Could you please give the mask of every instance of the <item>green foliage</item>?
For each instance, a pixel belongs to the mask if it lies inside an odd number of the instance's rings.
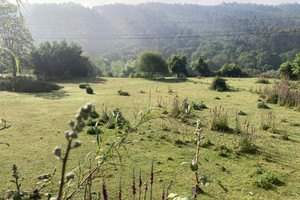
[[[222,66],[222,67],[218,72],[221,76],[228,77],[241,77],[243,75],[242,72],[241,68],[237,65],[233,63],[229,64],[226,63],[226,64]]]
[[[87,89],[85,88],[89,86],[89,84],[87,83],[83,84],[81,84],[80,83],[79,88],[83,89]]]
[[[130,94],[129,93],[124,91],[118,90],[118,95],[123,96],[130,96]]]
[[[267,170],[266,171],[265,170],[255,182],[254,180],[254,185],[261,188],[266,189],[264,190],[274,189],[274,185],[278,185],[277,186],[284,184],[281,180],[279,180],[277,176],[274,172]]]
[[[243,133],[240,137],[238,141],[237,148],[238,153],[255,154],[258,152],[258,148],[257,147],[254,143],[254,141],[253,134],[245,133]]]
[[[200,56],[194,64],[193,66],[193,70],[196,72],[198,76],[202,77],[206,77],[211,75],[211,70],[210,70],[208,65],[204,60],[202,56]]]
[[[90,135],[93,135],[102,134],[102,132],[98,127],[94,127],[92,126],[90,127],[89,127],[86,133]]]
[[[166,62],[162,56],[160,52],[146,51],[143,52],[139,54],[137,63],[138,71],[142,72],[147,73],[147,74],[149,78],[152,78],[154,74],[161,74],[168,73],[168,66]]]
[[[237,114],[240,115],[246,115],[248,114],[240,110]]]
[[[93,106],[92,110],[89,114],[90,118],[92,119],[96,119],[100,116],[99,115],[94,106]]]
[[[217,107],[216,106],[212,112],[211,110],[212,118],[210,125],[210,129],[212,130],[225,132],[229,130],[230,129],[228,123],[228,119],[227,112],[221,105],[219,108]]]
[[[198,104],[194,102],[191,102],[191,108],[194,110],[199,110],[208,109],[208,107],[201,101],[202,102]]]
[[[59,90],[60,88],[58,85],[50,83],[39,81],[38,81],[31,77],[27,77],[17,76],[15,80],[15,92],[34,93],[46,92],[50,92],[54,90]],[[8,78],[0,78],[0,91],[12,91],[12,78],[10,77],[6,77]]]
[[[187,76],[187,71],[186,67],[187,63],[187,56],[185,55],[180,55],[172,54],[168,59],[167,61],[169,68],[170,69],[172,73],[174,73],[179,77],[183,76],[183,77]]]
[[[128,120],[126,120],[119,108],[114,109],[109,115],[108,123],[107,124],[107,128],[110,129],[121,129],[130,127],[130,124]]]
[[[92,88],[89,86],[87,87],[86,88],[86,93],[89,94],[93,94],[94,93]]]
[[[269,105],[268,107],[267,104],[266,105],[264,101],[259,101],[257,107],[260,109],[270,109]]]
[[[265,78],[260,78],[255,82],[257,83],[266,84],[270,84],[269,80]]]
[[[229,89],[226,83],[226,80],[217,76],[216,76],[213,81],[210,87],[213,90],[220,91],[218,92],[228,91]]]
[[[36,74],[40,76],[53,77],[61,77],[65,78],[76,77],[80,77],[89,75],[93,67],[87,56],[83,56],[82,53],[83,52],[81,46],[73,42],[69,44],[64,40],[59,43],[55,41],[52,44],[49,42],[40,43],[39,48],[35,48],[31,53],[33,65]]]

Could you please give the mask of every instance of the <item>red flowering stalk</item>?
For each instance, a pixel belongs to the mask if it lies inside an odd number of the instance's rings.
[[[153,167],[154,159],[152,159],[151,173],[150,176],[150,200],[152,200],[152,195],[153,181],[154,180]]]
[[[142,188],[142,182],[141,173],[141,169],[139,172],[139,185],[138,183],[139,191],[139,198],[138,199],[140,200],[141,196]]]
[[[103,196],[104,200],[108,200],[108,198],[106,186],[104,178],[103,177],[102,191]]]
[[[133,199],[135,200],[136,189],[135,184],[135,172],[133,167],[133,173],[132,178],[133,180],[131,188],[132,188]]]
[[[119,187],[118,200],[122,200],[122,195],[121,182],[121,176],[119,182]]]

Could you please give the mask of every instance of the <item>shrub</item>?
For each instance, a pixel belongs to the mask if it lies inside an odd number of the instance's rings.
[[[219,108],[217,107],[211,112],[212,114],[212,120],[210,125],[210,129],[212,130],[219,131],[228,131],[230,129],[228,125],[228,118],[227,113],[223,107],[221,105]]]
[[[117,108],[112,112],[110,113],[107,125],[108,130],[109,129],[115,129],[113,128],[123,129],[125,127],[129,127],[129,123],[124,117],[122,113],[119,108]]]
[[[263,101],[259,101],[257,107],[260,109],[269,109],[271,108],[267,106]]]
[[[266,84],[270,84],[269,80],[265,78],[260,78],[255,82],[257,83]]]
[[[198,104],[194,102],[191,103],[191,108],[195,110],[199,110],[208,109],[208,108],[202,101],[200,102],[202,103]]]
[[[27,77],[17,76],[15,82],[15,92],[34,93],[46,92],[50,92],[54,90],[59,90],[60,88],[59,86],[54,84],[40,81],[38,81],[31,77]],[[12,91],[12,78],[10,77],[6,78],[1,78],[0,83],[0,91]]]
[[[259,179],[254,182],[254,186],[255,184],[256,186],[267,190],[275,188],[274,187],[274,185],[282,185],[283,183],[283,182],[279,180],[277,176],[274,172],[266,170],[266,171],[262,173],[262,174],[259,178]]]
[[[254,143],[253,134],[245,133],[244,135],[243,133],[238,141],[238,153],[255,154],[257,153],[258,149],[256,145]]]
[[[87,129],[87,134],[92,135],[96,135],[97,133],[100,134],[103,132],[98,128],[96,127],[89,127],[88,131]]]
[[[228,91],[229,89],[226,83],[226,80],[217,76],[216,76],[213,81],[210,88],[213,90],[220,91],[218,92]]]
[[[95,109],[95,107],[93,107],[93,108],[89,115],[91,117],[89,118],[96,119],[100,116],[99,115]]]
[[[87,87],[86,88],[86,93],[89,94],[93,94],[93,89],[89,86]]]
[[[120,91],[119,89],[118,94],[118,95],[123,96],[130,96],[128,92]]]
[[[240,110],[237,114],[240,115],[244,116],[248,114]]]
[[[84,84],[80,84],[79,87],[79,88],[84,89],[86,89],[87,86],[88,88],[89,84],[85,83]]]
[[[188,102],[188,99],[186,98],[182,101],[181,106],[179,100],[177,97],[175,97],[173,102],[172,109],[170,115],[175,118],[179,118],[180,117],[184,118],[188,117],[191,113],[192,109]]]
[[[277,83],[272,87],[266,87],[259,93],[264,97],[265,97],[267,102],[271,103],[278,104],[281,106],[293,107],[297,108],[300,104],[300,89],[296,86],[292,84],[287,80],[282,80],[281,82]]]

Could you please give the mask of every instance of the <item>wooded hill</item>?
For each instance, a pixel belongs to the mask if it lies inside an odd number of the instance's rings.
[[[87,8],[73,3],[65,4],[50,4],[28,5],[23,8],[26,26],[28,26],[37,44],[44,41],[62,40],[73,41],[82,45],[84,50],[93,56],[101,55],[111,62],[121,60],[125,62],[131,59],[135,59],[141,51],[150,49],[160,51],[166,59],[173,53],[186,54],[189,62],[193,62],[202,54],[212,69],[216,70],[226,63],[237,63],[243,68],[250,68],[264,71],[272,69],[277,69],[282,62],[294,59],[295,54],[299,52],[300,46],[300,4],[286,4],[275,6],[248,4],[226,3],[216,6],[207,6],[180,4],[151,3],[135,5],[128,5],[120,4],[99,6],[91,8]]]

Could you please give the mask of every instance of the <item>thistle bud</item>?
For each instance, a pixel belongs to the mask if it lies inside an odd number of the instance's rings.
[[[80,141],[76,141],[73,146],[73,148],[77,148],[81,146],[81,142]]]
[[[69,125],[73,128],[75,124],[74,120],[70,120],[69,123]]]
[[[75,131],[71,131],[73,132],[69,132],[69,137],[71,137],[73,139],[78,137],[77,132]]]
[[[79,123],[81,121],[82,117],[80,114],[76,114],[75,117],[75,118]]]
[[[81,116],[84,120],[87,120],[89,116],[88,112],[83,112],[82,111]]]
[[[71,172],[67,174],[66,177],[66,181],[70,181],[70,180],[75,178],[75,176],[74,172]]]
[[[59,157],[60,157],[62,152],[61,147],[57,146],[54,148],[54,154]]]
[[[83,128],[87,125],[83,122],[81,122],[77,125],[80,126],[82,128]]]
[[[83,107],[86,112],[91,112],[93,107],[94,106],[90,103],[88,103]]]
[[[198,169],[198,163],[194,160],[192,160],[191,164],[190,162],[190,167],[193,172],[196,172]]]
[[[69,131],[65,131],[65,136],[68,140],[70,136],[70,132]]]

